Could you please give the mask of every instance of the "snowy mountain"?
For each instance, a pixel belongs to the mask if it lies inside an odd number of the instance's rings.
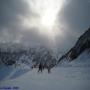
[[[35,68],[39,67],[40,64],[44,65],[48,67],[51,67],[55,65],[56,63],[57,62],[52,50],[49,49],[45,47],[40,46],[38,47],[32,47],[34,48],[30,47],[26,47],[22,46],[20,48],[20,45],[14,44],[6,45],[8,44],[1,44],[0,51],[0,62],[1,66],[2,64],[6,66],[14,66],[15,68],[17,67],[21,67],[28,68],[26,67],[31,68]]]
[[[0,80],[7,78],[11,78],[12,79],[20,76],[23,75],[23,74],[28,72],[35,68],[39,68],[40,63],[41,64],[49,67],[50,65],[50,68],[52,64],[54,66],[56,63],[57,62],[55,57],[53,51],[47,48],[42,46],[36,47],[27,47],[21,46],[20,48],[20,45],[14,44],[6,45],[8,44],[1,44],[0,51],[0,73],[3,72],[0,76]],[[46,66],[45,68],[47,69]]]
[[[90,52],[90,27],[85,33],[81,35],[74,46],[75,47],[73,47],[65,54],[59,59],[58,63],[62,61],[62,60],[66,58],[67,60],[71,61],[78,58],[82,53],[86,51]]]

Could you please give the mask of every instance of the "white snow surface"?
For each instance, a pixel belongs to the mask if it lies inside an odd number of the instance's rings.
[[[21,69],[23,68],[16,68],[12,67],[0,66],[0,88],[5,87],[18,87],[18,89],[16,90],[90,90],[90,54],[89,54],[86,52],[83,53],[83,54],[78,57],[79,58],[71,62],[64,62],[63,64],[59,64],[58,66],[53,68],[51,72],[51,73],[47,74],[49,73],[45,70],[43,73],[39,73],[38,74],[37,69],[32,70],[29,68]],[[11,89],[9,90],[13,90],[15,89]],[[2,90],[4,90],[3,88]]]

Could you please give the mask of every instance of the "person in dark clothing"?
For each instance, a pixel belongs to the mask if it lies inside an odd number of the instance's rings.
[[[38,73],[40,70],[42,73],[43,67],[43,66],[40,62],[39,67]]]

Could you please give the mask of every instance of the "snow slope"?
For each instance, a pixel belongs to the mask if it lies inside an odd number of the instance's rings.
[[[37,73],[37,69],[31,70],[26,73],[25,72],[22,76],[15,78],[13,78],[13,79],[9,77],[10,78],[3,79],[5,80],[0,81],[0,87],[18,87],[18,90],[90,90],[90,54],[87,54],[87,52],[84,52],[83,54],[79,56],[79,58],[71,62],[67,63],[67,62],[62,64],[57,67],[53,68],[51,73],[50,74],[46,73],[48,72],[46,71],[42,73]],[[16,71],[17,73],[15,74],[18,74],[18,69]],[[13,74],[16,76],[18,75]],[[12,77],[14,77],[13,75]]]

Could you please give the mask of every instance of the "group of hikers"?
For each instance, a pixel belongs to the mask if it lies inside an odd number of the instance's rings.
[[[50,63],[52,64],[46,63],[44,64],[40,62],[39,64],[36,64],[32,66],[32,70],[34,68],[38,68],[38,72],[41,72],[45,69],[49,70],[48,71],[49,74],[51,72],[51,68],[52,68],[56,65],[54,64]]]
[[[38,72],[44,72],[42,71],[46,69],[48,72],[49,73],[50,73],[52,68],[55,66],[57,61],[53,55],[52,57],[52,55],[49,51],[43,54],[44,55],[39,55],[39,53],[38,53],[36,58],[33,59],[33,61],[32,70],[34,68],[38,68]]]

